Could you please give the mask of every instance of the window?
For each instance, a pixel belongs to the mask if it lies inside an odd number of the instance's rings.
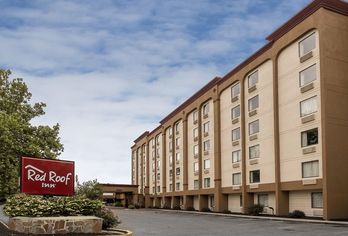
[[[172,184],[169,184],[169,191],[173,191]]]
[[[180,145],[180,138],[176,138],[176,147],[179,147]]]
[[[152,190],[153,194],[155,191],[155,187],[153,187]]]
[[[180,175],[180,168],[176,168],[176,175]]]
[[[259,158],[260,154],[259,147],[259,145],[255,145],[250,147],[249,148],[249,159]]]
[[[194,162],[193,164],[193,168],[194,172],[198,172],[199,168],[199,166],[198,162]]]
[[[235,173],[233,174],[232,175],[232,184],[235,185],[240,185],[241,183],[241,173]]]
[[[160,180],[160,173],[157,173],[157,180]]]
[[[161,165],[161,161],[159,159],[157,162],[157,167],[159,168]]]
[[[322,192],[314,192],[312,193],[311,194],[311,204],[312,208],[323,208],[323,199]]]
[[[240,150],[236,151],[233,151],[232,154],[232,163],[235,163],[240,162],[241,159],[240,154]]]
[[[258,194],[258,204],[260,204],[266,207],[270,206],[269,205],[268,200],[268,194]]]
[[[168,128],[168,131],[169,135],[172,135],[172,129],[170,128]]]
[[[316,128],[314,129],[308,130],[301,133],[302,145],[302,147],[306,147],[307,146],[318,144],[318,128]]]
[[[301,57],[305,55],[314,49],[315,49],[316,45],[316,40],[314,32],[313,34],[312,34],[306,38],[299,42],[299,56]]]
[[[259,183],[260,181],[260,170],[253,170],[255,171],[250,171],[250,183]]]
[[[170,142],[168,143],[169,151],[172,151],[172,142]]]
[[[319,177],[319,161],[317,160],[315,161],[303,162],[302,165],[302,177],[305,178],[315,177]]]
[[[257,96],[259,95],[255,96],[252,98],[248,100],[248,111],[252,111],[258,108],[259,106],[259,96]]]
[[[205,133],[209,133],[209,122],[207,122],[203,124],[203,132]]]
[[[208,115],[209,111],[209,103],[207,103],[203,105],[203,115]]]
[[[180,155],[181,157],[180,153],[176,153],[176,161],[180,161]]]
[[[232,130],[232,141],[235,141],[240,139],[240,128],[239,128]]]
[[[160,135],[156,136],[156,143],[159,144],[159,140],[160,136],[158,136]]]
[[[315,96],[300,102],[300,111],[301,117],[311,114],[317,111],[317,97]]]
[[[255,72],[248,76],[248,88],[250,88],[257,84],[258,80],[258,71],[255,71]]]
[[[193,138],[198,138],[198,128],[194,128],[193,131]]]
[[[240,195],[240,207],[244,206],[243,205],[243,197],[244,196]]]
[[[169,164],[172,164],[173,160],[172,156],[169,156]]]
[[[239,117],[240,115],[240,105],[237,106],[233,108],[232,107],[231,114],[231,118],[234,119]]]
[[[159,194],[160,190],[160,186],[157,186],[157,191]]]
[[[178,132],[180,131],[180,122],[177,122],[175,125],[175,131]]]
[[[171,178],[173,174],[173,170],[171,168],[169,171],[169,175]]]
[[[176,183],[176,191],[180,190],[180,183]]]
[[[302,87],[310,83],[315,80],[316,80],[316,66],[315,64],[311,66],[300,72],[300,76],[299,74],[300,80],[300,87]]]
[[[255,120],[257,121],[254,121],[250,123],[249,124],[249,135],[252,135],[259,132],[259,120]]]
[[[198,180],[194,180],[194,189],[198,189],[199,187],[199,181]]]
[[[240,93],[240,84],[238,83],[234,85],[231,89],[231,98],[237,97]]]
[[[193,113],[193,120],[194,122],[198,120],[198,113],[199,112],[195,111]]]
[[[206,159],[205,161],[204,159],[204,169],[210,169],[210,159]]]
[[[210,186],[210,178],[204,178],[204,188],[209,188]]]
[[[209,151],[210,147],[210,140],[207,140],[203,142],[203,150],[206,151],[204,152]]]
[[[194,156],[198,155],[198,145],[194,145],[193,148],[193,152]]]

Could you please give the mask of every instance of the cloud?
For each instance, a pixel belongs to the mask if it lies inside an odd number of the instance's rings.
[[[3,9],[0,21],[0,67],[12,69],[15,76],[24,77],[33,94],[33,101],[43,101],[47,103],[46,115],[34,120],[35,124],[61,124],[61,137],[66,149],[60,158],[75,160],[80,181],[96,178],[101,182],[130,183],[130,148],[134,139],[146,130],[151,130],[158,126],[158,122],[200,88],[216,76],[222,76],[266,42],[263,38],[311,0],[279,1],[267,0],[210,1],[204,0],[198,2],[145,0],[145,1],[122,0],[78,1],[8,1],[0,1],[0,8]]]

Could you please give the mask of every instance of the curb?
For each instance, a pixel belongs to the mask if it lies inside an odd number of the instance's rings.
[[[254,219],[266,220],[281,221],[296,222],[305,223],[326,224],[348,226],[348,221],[332,221],[309,219],[299,219],[293,218],[265,216],[253,216],[247,215],[227,214],[223,213],[207,212],[189,211],[181,210],[177,210],[157,209],[147,209],[145,210],[156,211],[172,212],[179,213],[195,214],[202,215],[208,215],[219,216],[235,218]]]
[[[9,229],[8,225],[6,224],[1,220],[0,221],[1,226],[2,225],[7,229]]]

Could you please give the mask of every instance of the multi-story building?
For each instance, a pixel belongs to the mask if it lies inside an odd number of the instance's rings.
[[[348,104],[348,3],[340,0],[315,0],[267,37],[268,43],[223,77],[216,77],[161,121],[160,126],[150,133],[146,132],[136,139],[132,149],[132,182],[139,186],[139,192],[143,197],[140,204],[148,206],[203,210],[240,212],[245,213],[250,206],[258,203],[265,206],[265,212],[278,215],[285,215],[294,210],[303,210],[307,216],[319,216],[329,220],[334,219],[348,219]]]

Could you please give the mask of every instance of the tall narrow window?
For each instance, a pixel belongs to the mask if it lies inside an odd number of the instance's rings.
[[[178,133],[180,130],[180,122],[177,122],[175,125],[175,131]]]
[[[194,140],[196,138],[198,138],[198,128],[194,128],[193,131],[193,136]]]
[[[193,152],[194,156],[198,155],[198,145],[194,145],[193,148]]]
[[[208,115],[209,113],[209,103],[207,103],[203,105],[203,115]]]
[[[311,194],[311,202],[312,208],[323,208],[323,199],[322,192],[314,192],[312,193]]]
[[[317,111],[317,96],[315,96],[300,102],[300,109],[301,117],[312,114],[313,113]]]
[[[259,183],[260,181],[260,170],[253,170],[255,171],[250,171],[250,183]]]
[[[268,200],[268,194],[258,194],[258,204],[262,205],[266,207],[270,206],[269,205]]]
[[[232,141],[235,141],[240,139],[240,128],[235,128],[237,129],[232,130]]]
[[[176,175],[180,175],[180,168],[176,168]]]
[[[195,109],[195,111],[193,111],[193,120],[194,122],[198,121],[198,113]]]
[[[318,128],[316,128],[314,129],[308,130],[301,133],[302,145],[302,147],[306,147],[307,146],[318,144]]]
[[[252,135],[259,132],[259,120],[255,120],[257,121],[254,121],[250,123],[249,124],[249,135]]]
[[[299,76],[300,78],[300,87],[302,87],[310,83],[315,80],[316,80],[316,64],[313,65],[307,68],[300,72]]]
[[[304,162],[302,164],[302,177],[304,178],[319,177],[319,162],[317,159],[316,161]]]
[[[204,160],[204,169],[210,169],[210,161],[211,160],[208,159]]]
[[[176,161],[180,161],[180,157],[181,157],[180,153],[176,153]]]
[[[233,151],[232,154],[232,163],[235,163],[240,162],[241,159],[240,154],[240,150],[236,151]]]
[[[255,96],[252,98],[248,100],[248,111],[252,111],[258,108],[259,106],[259,96],[257,96],[259,95]]]
[[[249,148],[249,159],[259,158],[260,154],[259,147],[259,145],[255,145],[250,147]]]
[[[234,119],[239,117],[240,115],[240,105],[237,106],[233,108],[232,107],[231,114],[231,118]]]
[[[180,183],[176,183],[176,191],[180,190]]]
[[[203,150],[205,151],[209,151],[210,149],[210,140],[206,140],[208,141],[204,141],[203,144]]]
[[[248,76],[248,88],[250,88],[257,84],[258,82],[258,71],[255,71],[255,72]]]
[[[199,166],[198,162],[194,162],[193,164],[193,168],[194,172],[198,172],[199,170]]]
[[[210,186],[210,178],[204,178],[204,188],[209,188]]]
[[[232,85],[231,92],[231,98],[235,98],[236,97],[240,94],[240,84],[238,83],[236,84],[233,86]]]
[[[240,185],[241,183],[241,173],[235,173],[233,174],[232,175],[232,184],[235,185]]]
[[[299,53],[300,57],[301,57],[312,51],[316,46],[316,40],[314,32],[313,34],[312,34],[301,41],[299,43]]]
[[[203,124],[203,130],[204,134],[209,133],[209,122],[207,122]]]
[[[199,187],[199,181],[198,180],[194,180],[194,189],[198,189]]]
[[[180,145],[180,138],[176,138],[176,147],[179,147]]]

